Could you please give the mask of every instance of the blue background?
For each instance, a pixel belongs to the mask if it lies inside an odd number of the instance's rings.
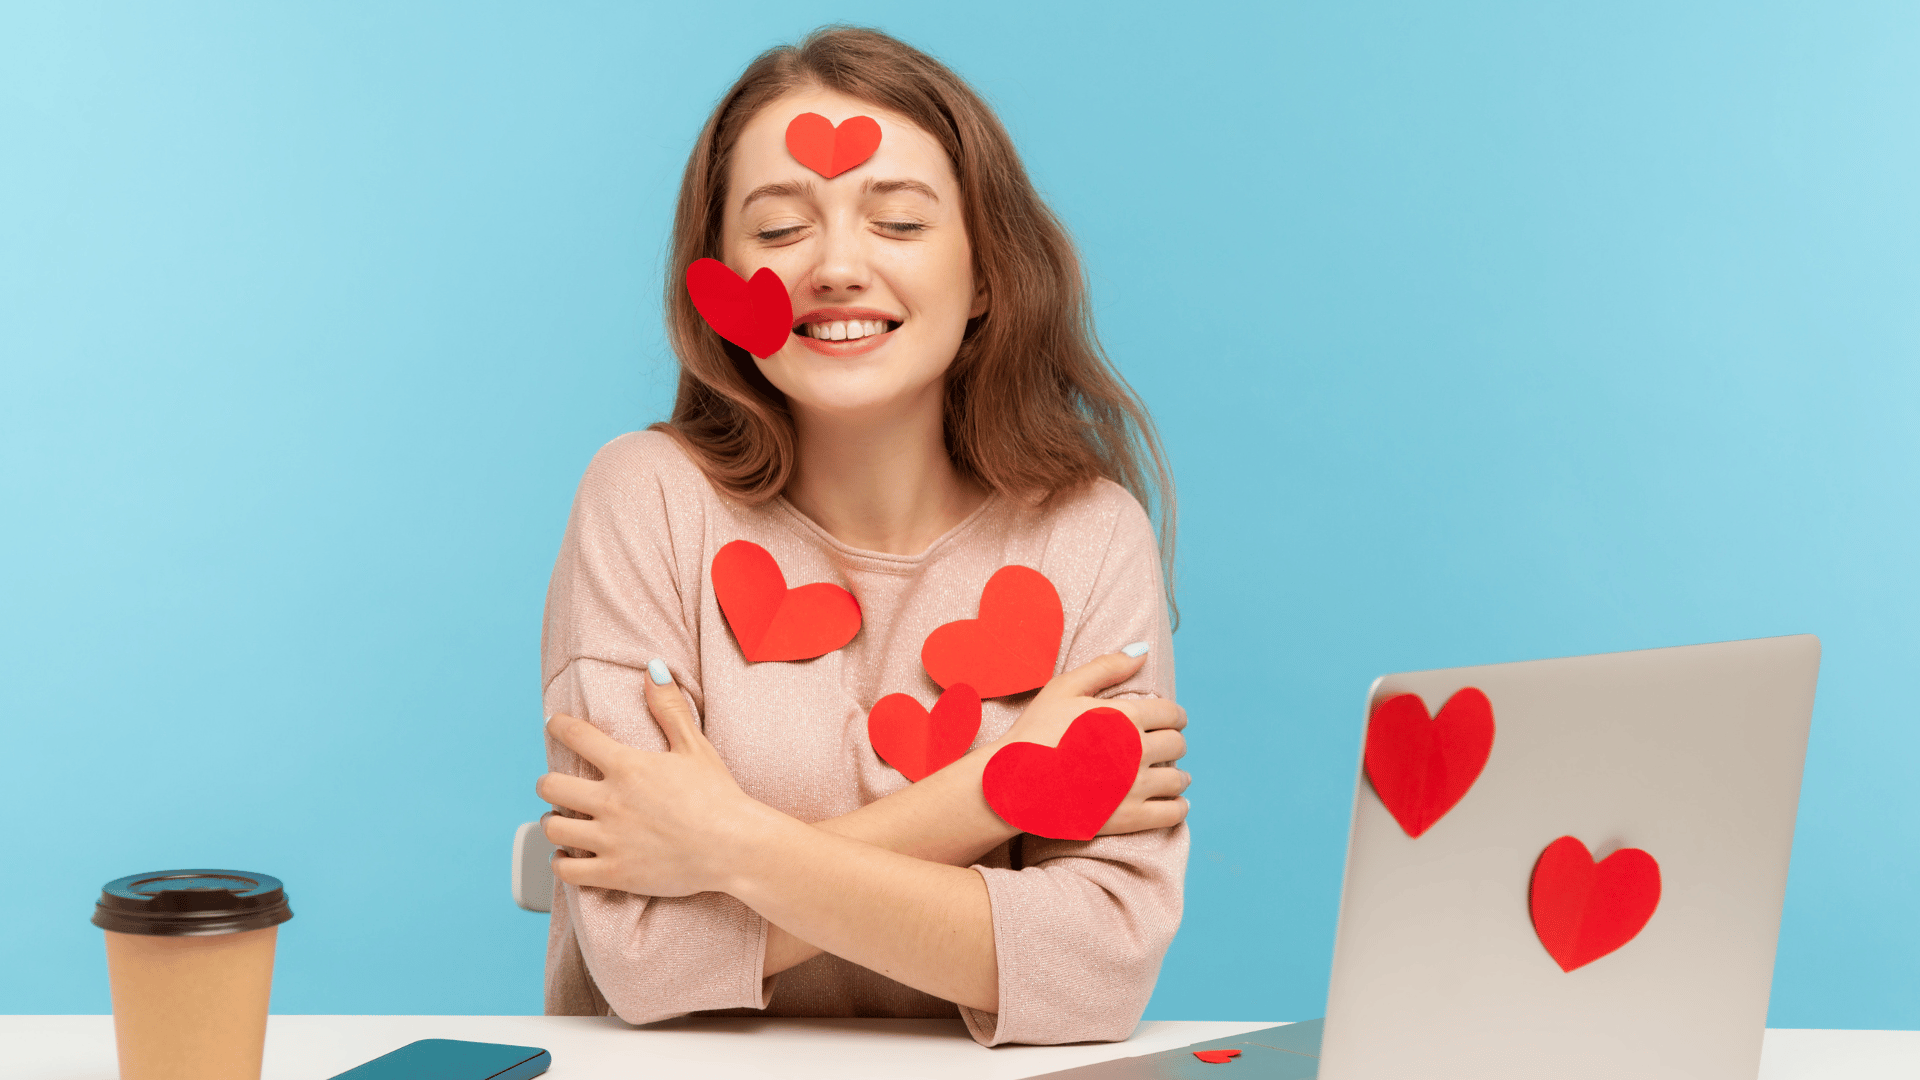
[[[1920,7],[1888,4],[1201,4],[1091,3],[674,5],[5,3],[0,14],[0,844],[0,1013],[107,1010],[100,935],[86,921],[94,889],[120,873],[179,864],[264,868],[288,880],[300,916],[284,933],[275,1009],[295,1013],[537,1013],[545,924],[506,895],[510,830],[540,812],[536,641],[546,580],[578,475],[599,444],[663,415],[673,378],[656,305],[671,200],[686,150],[713,100],[755,51],[837,18],[881,25],[945,58],[995,102],[1088,258],[1106,344],[1161,420],[1181,486],[1180,695],[1193,714],[1194,840],[1187,921],[1165,965],[1150,1018],[1295,1019],[1322,1011],[1365,686],[1379,672],[1811,631],[1827,645],[1773,995],[1773,1025],[1920,1028],[1915,684],[1920,622]]]

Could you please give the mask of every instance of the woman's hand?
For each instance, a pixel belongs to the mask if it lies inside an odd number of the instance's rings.
[[[1170,827],[1184,821],[1190,804],[1182,795],[1191,782],[1191,775],[1170,764],[1185,755],[1186,710],[1169,700],[1158,698],[1101,699],[1091,695],[1135,675],[1146,660],[1144,648],[1136,657],[1120,652],[1104,655],[1054,678],[1043,687],[1022,714],[1000,739],[982,749],[989,755],[1011,741],[1025,741],[1055,747],[1073,721],[1089,709],[1106,706],[1124,713],[1140,729],[1143,748],[1141,766],[1132,789],[1098,834],[1113,835]]]
[[[731,870],[730,855],[762,815],[774,812],[745,795],[697,724],[686,700],[661,660],[651,661],[645,692],[650,714],[669,740],[668,752],[643,751],[617,742],[586,721],[561,714],[551,717],[547,727],[554,737],[598,768],[604,779],[596,780],[549,772],[536,781],[536,795],[549,803],[587,815],[590,820],[548,814],[542,829],[553,844],[593,852],[592,859],[557,854],[551,862],[555,877],[568,884],[618,889],[650,896],[681,896],[721,889]]]

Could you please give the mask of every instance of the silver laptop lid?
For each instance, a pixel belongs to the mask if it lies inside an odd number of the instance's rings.
[[[1375,681],[1368,707],[1377,721],[1363,761],[1354,810],[1322,1050],[1320,1080],[1653,1080],[1752,1080],[1756,1077],[1819,658],[1818,638],[1799,636],[1394,675]],[[1478,776],[1466,776],[1480,748],[1478,705],[1469,693],[1425,729],[1426,714],[1397,695],[1414,694],[1434,713],[1465,687],[1483,692],[1493,735]],[[1419,836],[1410,836],[1367,775],[1370,761],[1390,799]],[[1472,782],[1449,808],[1441,807],[1466,778]]]

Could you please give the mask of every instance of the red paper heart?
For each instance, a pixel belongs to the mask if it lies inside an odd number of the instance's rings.
[[[1091,840],[1127,796],[1138,774],[1143,747],[1135,724],[1115,708],[1095,707],[1077,716],[1054,749],[1030,742],[1011,742],[995,753],[985,766],[982,783],[986,802],[1003,820],[1024,832],[1055,839]]]
[[[1374,790],[1408,836],[1418,838],[1460,801],[1481,773],[1489,757],[1494,737],[1494,720],[1490,703],[1482,691],[1468,686],[1454,693],[1430,721],[1424,701],[1416,694],[1398,694],[1376,705],[1369,720],[1364,751],[1365,770]]]
[[[714,556],[711,575],[717,601],[748,662],[808,660],[833,651],[850,642],[861,626],[861,613],[856,599],[843,588],[823,581],[788,589],[779,566],[770,553],[751,541],[737,540],[724,545]]]
[[[768,267],[759,268],[749,280],[743,281],[732,269],[715,259],[703,258],[694,261],[686,271],[686,285],[695,308],[719,336],[764,360],[784,346],[791,332],[793,317],[790,293],[775,271]]]
[[[995,698],[1040,688],[1051,678],[1064,631],[1064,616],[1058,593],[1046,576],[1026,566],[1010,565],[996,570],[983,589],[977,619],[952,621],[933,630],[922,646],[923,667],[938,685],[946,687],[963,682],[975,688],[982,698]]]
[[[900,692],[882,697],[869,712],[868,725],[869,739],[876,753],[914,783],[967,754],[981,724],[981,698],[971,687],[963,683],[952,686],[941,695],[929,713],[915,698]]]
[[[826,117],[815,113],[802,113],[791,121],[785,135],[786,144],[792,156],[802,164],[827,178],[832,178],[866,161],[878,149],[882,133],[877,121],[867,116],[852,116],[836,127]]]
[[[1661,883],[1658,862],[1647,852],[1634,848],[1621,848],[1596,864],[1585,844],[1573,836],[1562,836],[1547,846],[1535,864],[1529,891],[1530,916],[1542,945],[1563,971],[1570,972],[1621,948],[1643,929],[1660,903]]]
[[[1212,1063],[1226,1063],[1235,1057],[1240,1056],[1241,1051],[1237,1049],[1216,1049],[1212,1050],[1194,1051],[1192,1055],[1203,1062]]]

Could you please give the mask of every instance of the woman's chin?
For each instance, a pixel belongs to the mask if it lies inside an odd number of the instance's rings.
[[[901,380],[896,373],[869,370],[862,372],[842,372],[843,377],[807,378],[785,381],[788,385],[780,387],[794,412],[820,420],[862,422],[914,413],[921,406],[939,409],[942,398],[937,378],[930,384],[923,380]]]

